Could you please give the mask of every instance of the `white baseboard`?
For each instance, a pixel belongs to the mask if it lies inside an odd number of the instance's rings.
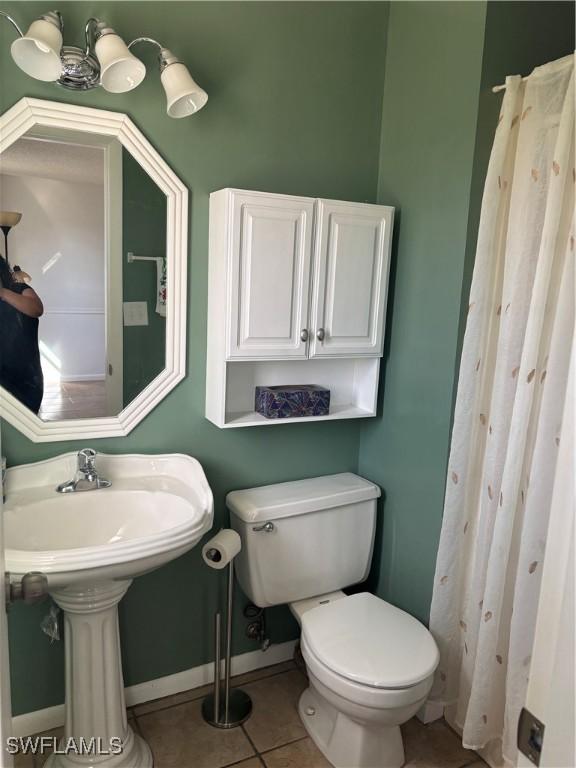
[[[443,718],[445,706],[442,703],[433,701],[426,701],[415,715],[422,723],[427,724]]]
[[[199,687],[214,681],[214,664],[212,662],[174,674],[125,688],[126,706],[132,706]],[[290,641],[279,644],[272,645],[264,652],[257,650],[233,657],[231,667],[232,675],[237,675],[292,659],[297,641]],[[63,704],[52,707],[38,710],[13,717],[12,722],[13,735],[18,737],[32,735],[64,725],[65,708]]]
[[[70,382],[97,381],[104,381],[106,377],[105,373],[99,372],[98,373],[76,374],[63,375],[60,377],[60,381],[65,383]]]

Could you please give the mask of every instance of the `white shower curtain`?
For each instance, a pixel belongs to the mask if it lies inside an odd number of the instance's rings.
[[[448,717],[462,730],[464,745],[475,749],[487,747],[494,763],[516,764],[516,731],[519,712],[525,700],[549,513],[574,327],[574,184],[574,56],[538,68],[524,81],[518,76],[508,78],[485,185],[477,249],[461,363],[448,472],[443,523],[435,575],[430,627],[442,654],[431,697],[446,704]]]

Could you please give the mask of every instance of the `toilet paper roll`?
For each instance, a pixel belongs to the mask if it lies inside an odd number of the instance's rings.
[[[231,529],[223,529],[207,542],[202,549],[202,555],[206,564],[212,568],[217,569],[222,569],[226,567],[241,550],[241,539],[237,532]]]

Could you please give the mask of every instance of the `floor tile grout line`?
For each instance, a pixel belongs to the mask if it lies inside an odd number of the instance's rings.
[[[308,734],[291,740],[282,744],[279,744],[275,746],[258,753],[261,756],[268,754],[272,752],[305,740],[309,738]]]
[[[261,757],[257,754],[251,756],[242,758],[239,760],[237,760],[232,763],[228,763],[224,766],[221,767],[224,768],[234,768],[234,766],[236,766],[240,765],[244,762],[254,759],[254,758],[258,759]]]
[[[248,733],[245,727],[243,722],[240,726],[241,729],[248,741],[254,750],[256,756],[260,757],[260,753],[255,744],[253,740]]]
[[[169,704],[165,706],[160,706],[148,712],[137,713],[136,709],[141,706],[146,706],[148,702],[144,702],[128,708],[129,714],[136,718],[147,716],[156,712],[162,711],[193,702],[205,697],[210,692],[200,693],[175,704]],[[234,684],[231,680],[231,687],[234,688],[242,686],[247,686],[265,680],[295,671],[296,667],[293,669],[287,669],[271,673],[262,677],[252,679],[246,682]],[[156,700],[161,702],[163,698],[167,698],[180,694],[171,694]],[[182,691],[181,694],[186,694],[188,691]],[[213,685],[209,683],[208,685]]]
[[[255,752],[254,757],[258,760],[260,764],[263,768],[267,768],[262,756],[258,750],[254,742],[248,733],[245,728],[244,723],[242,723],[240,727],[241,727],[242,731]]]
[[[261,758],[266,754],[304,740],[308,738],[308,734],[298,738],[287,741],[264,750],[259,750],[254,741],[248,732],[246,728],[244,722],[241,726],[242,730],[253,748],[257,756]]]

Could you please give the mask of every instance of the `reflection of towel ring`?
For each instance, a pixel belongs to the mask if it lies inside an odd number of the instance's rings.
[[[136,261],[145,261],[154,262],[158,263],[158,261],[162,261],[164,257],[148,257],[138,256],[131,252],[127,252],[127,262],[132,263]]]
[[[165,284],[166,277],[165,274],[166,270],[165,263],[166,261],[164,257],[150,257],[138,256],[131,252],[127,252],[127,262],[132,263],[136,261],[156,262],[157,278],[156,313],[162,317],[166,317],[166,307]]]

